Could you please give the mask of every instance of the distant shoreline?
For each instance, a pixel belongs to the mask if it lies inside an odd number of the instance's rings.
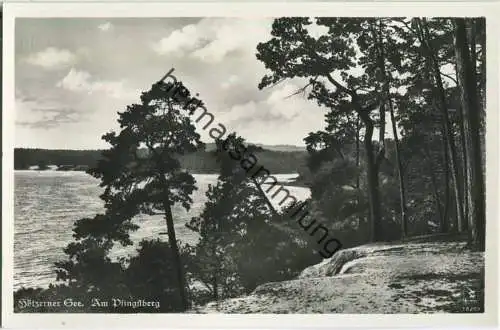
[[[14,169],[18,170],[35,169],[40,168],[42,171],[48,168],[69,171],[79,170],[84,171],[89,168],[96,167],[102,158],[102,152],[97,150],[93,151],[49,150],[36,149],[14,149]],[[262,164],[272,173],[300,173],[306,168],[308,154],[307,151],[274,151],[264,149],[256,152]],[[219,173],[220,167],[211,151],[201,151],[178,156],[182,168],[188,169],[190,172],[207,173]]]
[[[278,173],[273,175],[277,176],[286,175],[293,175],[297,176],[286,181],[280,180],[276,183],[285,186],[291,186],[305,188],[310,188],[307,182],[302,179],[298,173]],[[51,169],[40,170],[36,169],[14,169],[14,172],[82,172],[86,173],[86,170],[78,169],[65,170]],[[218,172],[197,172],[195,173],[190,173],[193,175],[218,175]]]

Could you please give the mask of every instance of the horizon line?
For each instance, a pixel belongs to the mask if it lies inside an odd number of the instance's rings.
[[[107,148],[83,148],[79,149],[75,148],[59,148],[41,147],[19,146],[14,146],[14,150],[17,149],[41,150],[62,151],[96,151],[107,150],[111,148],[111,146]],[[306,146],[295,145],[291,144],[272,144],[252,143],[247,143],[247,144],[259,146],[264,148],[265,150],[265,147],[290,147],[306,150]],[[205,143],[205,145],[216,144],[214,143]]]

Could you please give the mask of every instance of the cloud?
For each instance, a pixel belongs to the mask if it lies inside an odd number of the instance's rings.
[[[191,57],[207,63],[220,63],[229,53],[238,52],[246,55],[255,53],[255,48],[259,42],[269,36],[271,20],[259,19],[213,18],[206,18],[201,20],[196,24],[187,25],[180,29],[174,31],[167,37],[163,38],[153,45],[153,49],[160,55],[171,54],[175,54],[179,56],[184,56],[188,55]]]
[[[246,103],[233,106],[229,112],[225,113],[220,116],[220,122],[226,125],[229,129],[234,131],[243,136],[248,140],[255,143],[260,142],[271,144],[291,144],[303,145],[302,139],[310,132],[320,130],[324,128],[324,116],[325,110],[321,108],[301,94],[290,96],[300,88],[299,84],[289,83],[272,92],[263,101],[250,101]]]
[[[227,80],[221,83],[221,88],[226,89],[233,86],[238,83],[240,79],[239,78],[237,75],[231,75]]]
[[[106,31],[110,30],[113,26],[110,22],[108,22],[98,25],[98,29],[100,29],[102,31]]]
[[[298,84],[288,83],[279,88],[270,92],[265,99],[258,101],[251,101],[244,104],[240,104],[233,106],[225,119],[233,122],[244,124],[250,121],[262,120],[266,121],[273,120],[282,122],[283,124],[303,115],[305,111],[312,111],[321,112],[321,109],[313,102],[307,99],[300,94],[293,95],[299,88]]]
[[[108,147],[99,137],[111,129],[119,129],[116,112],[137,101],[141,91],[146,90],[171,67],[175,68],[174,75],[185,83],[192,93],[199,93],[200,97],[219,122],[251,141],[269,144],[303,144],[302,140],[309,132],[324,128],[324,111],[300,95],[285,98],[308,82],[291,80],[268,89],[258,90],[257,85],[267,72],[264,64],[255,58],[257,43],[269,40],[272,19],[206,18],[174,18],[134,20],[120,22],[120,30],[112,23],[107,32],[97,27],[109,23],[107,18],[96,20],[65,20],[64,30],[57,21],[41,23],[37,20],[21,23],[26,26],[15,36],[21,40],[36,40],[40,48],[34,50],[26,47],[20,51],[16,64],[16,86],[26,96],[16,94],[16,145],[56,148],[70,147],[75,148],[87,148]],[[67,50],[76,57],[61,64],[52,66],[58,70],[49,70],[33,66],[26,61],[28,55],[53,46],[52,52]],[[200,131],[205,141],[212,142],[211,137]],[[110,33],[116,34],[117,38],[102,40]],[[115,52],[124,56],[109,56]],[[129,43],[131,37],[138,42]],[[55,61],[54,56],[49,56],[50,60]]]
[[[49,47],[44,50],[33,54],[26,58],[27,62],[33,65],[40,66],[49,69],[56,68],[70,64],[74,63],[76,61],[76,57],[71,51],[52,47]]]
[[[48,129],[57,127],[62,124],[69,123],[76,123],[81,121],[82,119],[81,113],[75,109],[60,107],[60,105],[47,103],[25,98],[16,98],[15,103],[15,107],[17,118],[16,125],[37,129]]]
[[[56,87],[62,88],[74,92],[83,92],[88,94],[92,94],[98,92],[102,92],[117,99],[133,99],[138,97],[139,93],[134,90],[127,90],[124,85],[124,81],[113,81],[97,80],[92,78],[91,74],[85,71],[80,71],[72,68],[65,77],[56,84]]]
[[[271,25],[266,23],[266,20],[260,19],[249,20],[247,19],[237,19],[227,18],[225,19],[208,19],[204,22],[207,26],[207,31],[212,33],[211,41],[203,47],[194,51],[190,56],[209,63],[219,63],[230,53],[236,52],[254,55],[257,44],[268,37]]]
[[[197,45],[203,41],[203,33],[200,31],[198,26],[193,24],[185,26],[181,29],[173,31],[168,37],[163,38],[156,43],[154,43],[152,47],[154,51],[161,55],[176,53],[180,55],[184,52],[194,49]]]

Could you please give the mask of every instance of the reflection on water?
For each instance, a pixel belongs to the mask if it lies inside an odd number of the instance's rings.
[[[53,263],[65,258],[63,249],[72,239],[72,230],[74,221],[84,217],[93,217],[96,213],[104,211],[102,201],[98,198],[103,189],[98,186],[99,181],[83,172],[33,171],[15,171],[15,204],[14,267],[14,284],[16,289],[20,287],[46,286],[55,280]],[[197,239],[197,234],[185,227],[185,223],[201,212],[206,199],[205,194],[209,184],[215,184],[218,175],[209,174],[194,175],[198,189],[192,195],[193,203],[188,213],[179,205],[174,206],[175,228],[178,239],[186,243],[195,243]],[[159,235],[166,231],[165,221],[162,216],[139,216],[134,220],[142,227],[137,231],[131,234],[132,240],[136,243],[145,238],[151,239],[156,238],[167,239],[166,235]],[[300,199],[309,197],[309,189],[297,187],[287,187],[292,195]],[[134,253],[136,245],[125,248],[118,248],[113,251],[113,255],[118,256]],[[275,175],[280,181],[285,182],[296,176],[296,174],[283,174]],[[280,200],[270,200],[276,205]]]

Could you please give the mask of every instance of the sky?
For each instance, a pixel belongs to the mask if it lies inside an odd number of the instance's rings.
[[[118,129],[117,114],[129,104],[138,102],[141,91],[147,90],[167,72],[174,67],[174,75],[186,85],[190,91],[204,101],[208,110],[215,115],[215,121],[226,126],[229,132],[235,132],[253,143],[304,145],[303,139],[310,132],[323,129],[325,110],[301,95],[287,98],[305,83],[299,80],[288,81],[271,88],[260,90],[256,87],[267,71],[262,63],[255,57],[257,43],[270,40],[271,19],[215,18],[81,18],[17,18],[16,22],[15,69],[15,147],[62,149],[97,149],[110,147],[100,138],[104,133]],[[200,130],[204,142],[212,142],[207,133]]]

